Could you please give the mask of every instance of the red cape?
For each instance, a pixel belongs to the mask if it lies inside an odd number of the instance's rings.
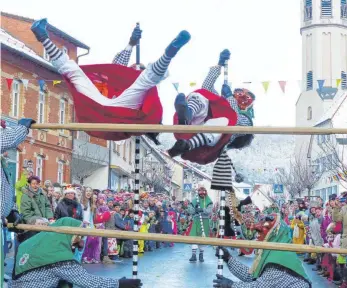
[[[77,91],[72,83],[64,76],[70,91],[73,98],[77,120],[77,122],[84,123],[111,123],[118,124],[122,123],[127,124],[159,124],[162,119],[163,110],[156,86],[148,91],[141,109],[137,110],[120,107],[112,107],[100,105],[91,99]],[[132,85],[142,71],[138,71],[134,69],[114,64],[98,64],[94,65],[84,65],[80,67],[91,80],[102,79],[107,79],[108,98],[111,98],[115,95],[119,95],[125,90]],[[129,133],[105,132],[89,131],[89,135],[107,140],[117,141],[129,138],[134,135],[140,135],[144,133]]]
[[[235,126],[237,122],[237,115],[235,111],[231,108],[227,100],[220,96],[214,94],[204,89],[200,89],[193,92],[199,93],[203,96],[209,100],[210,111],[209,115],[206,119],[206,121],[210,119],[224,117],[228,118],[229,120],[228,126]],[[229,141],[231,136],[230,134],[223,134],[221,138],[215,146],[204,146],[185,153],[181,157],[185,160],[187,160],[203,165],[213,162],[219,157],[221,151],[224,147]],[[195,134],[185,134],[175,133],[174,135],[176,139],[188,139],[192,138]],[[175,112],[174,119],[174,124],[178,126],[178,118]]]

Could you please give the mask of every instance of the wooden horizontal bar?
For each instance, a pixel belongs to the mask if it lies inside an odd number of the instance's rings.
[[[42,124],[36,124],[32,125],[31,129],[61,129],[79,131],[101,131],[124,132],[134,133],[137,132],[144,133],[148,132],[165,133],[212,133],[235,134],[273,134],[296,135],[343,134],[347,134],[347,128],[328,128],[306,127],[255,127],[233,126],[212,126],[190,125],[159,125],[129,124],[83,123],[55,124],[46,123]]]
[[[242,240],[233,240],[214,238],[207,238],[165,234],[143,233],[113,230],[104,230],[88,228],[64,227],[58,227],[35,225],[20,224],[16,226],[17,229],[33,231],[45,231],[65,234],[89,236],[97,236],[110,238],[129,239],[133,239],[155,241],[169,242],[204,245],[221,246],[240,248],[249,248],[270,250],[315,253],[324,253],[347,254],[347,249],[335,248],[328,248],[317,246],[291,244],[267,242]],[[13,224],[8,224],[9,229],[13,227]]]

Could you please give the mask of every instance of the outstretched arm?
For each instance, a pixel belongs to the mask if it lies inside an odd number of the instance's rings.
[[[126,48],[116,55],[113,60],[112,63],[124,66],[128,66],[128,64],[130,60],[131,55],[133,46],[135,46],[141,38],[142,30],[137,26],[136,26],[133,31],[128,45],[127,44]]]
[[[253,277],[252,276],[249,272],[249,267],[245,265],[236,259],[232,257],[231,257],[228,262],[227,265],[229,270],[233,275],[239,279],[244,282],[251,282],[253,281]]]
[[[1,134],[1,140],[0,144],[1,148],[1,153],[3,153],[7,150],[14,148],[16,148],[20,143],[24,141],[29,131],[28,128],[23,125],[17,125],[16,127],[12,128],[8,128],[2,129]]]

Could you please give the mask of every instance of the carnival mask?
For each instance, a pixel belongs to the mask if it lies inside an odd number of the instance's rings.
[[[207,193],[206,189],[202,187],[201,186],[198,190],[199,197],[203,198],[206,197]]]
[[[272,232],[272,229],[276,223],[276,219],[277,215],[276,214],[272,214],[272,215],[261,216],[258,223],[254,224],[251,225],[250,230],[258,232],[257,233],[256,241],[262,241],[267,238],[266,237],[271,230]]]
[[[255,98],[254,94],[248,90],[246,89],[235,89],[234,92],[234,97],[236,100],[240,109],[244,111],[251,107]]]

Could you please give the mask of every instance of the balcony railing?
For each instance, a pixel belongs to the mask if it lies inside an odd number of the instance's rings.
[[[312,6],[305,6],[304,11],[304,21],[308,21],[312,20]]]

